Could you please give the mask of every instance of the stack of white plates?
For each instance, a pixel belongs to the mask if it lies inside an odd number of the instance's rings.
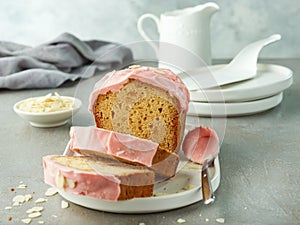
[[[191,102],[189,108],[188,115],[205,116],[237,116],[253,114],[270,109],[281,103],[283,96],[283,91],[289,87],[290,87],[293,81],[293,72],[288,68],[283,66],[266,64],[257,64],[257,73],[256,77],[249,80],[222,86],[222,87],[211,88],[203,90],[190,90],[191,98]]]

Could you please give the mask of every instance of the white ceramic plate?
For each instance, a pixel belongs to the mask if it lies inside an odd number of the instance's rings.
[[[192,101],[209,102],[238,102],[247,101],[265,98],[276,94],[281,92],[287,88],[290,87],[293,81],[293,72],[288,68],[283,66],[267,64],[258,64],[257,71],[257,75],[255,78],[241,82],[223,86],[219,88],[214,88],[203,90],[194,91],[190,91],[191,99]],[[221,67],[225,65],[217,65],[213,67]]]
[[[172,178],[163,182],[155,184],[154,193],[157,197],[137,198],[129,200],[119,201],[112,201],[102,200],[80,195],[64,192],[63,190],[59,190],[60,195],[67,200],[76,204],[89,208],[106,212],[121,213],[149,213],[165,211],[182,207],[195,203],[202,200],[201,179],[201,168],[199,165],[189,162]],[[214,167],[210,167],[210,173],[212,178],[211,182],[214,191],[217,189],[220,183],[220,169],[219,160],[217,157],[214,162]]]
[[[278,94],[267,98],[258,100],[245,102],[222,103],[217,103],[195,102],[190,102],[189,108],[188,115],[199,116],[237,116],[248,115],[258,113],[272,108],[276,106],[281,103],[283,96],[282,92]],[[225,111],[224,109],[225,106]]]

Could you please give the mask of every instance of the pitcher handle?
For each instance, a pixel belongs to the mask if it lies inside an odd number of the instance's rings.
[[[147,41],[149,41],[149,44],[152,46],[156,53],[158,52],[158,46],[153,43],[151,39],[146,33],[143,28],[143,24],[144,20],[148,18],[153,20],[155,22],[157,29],[158,33],[160,33],[160,21],[158,17],[152,14],[148,13],[149,14],[145,14],[140,17],[139,18],[137,23],[137,27],[138,31],[143,38]]]

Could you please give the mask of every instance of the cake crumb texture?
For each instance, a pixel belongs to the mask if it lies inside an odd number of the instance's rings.
[[[186,116],[181,115],[179,103],[177,99],[173,97],[166,91],[140,81],[131,79],[128,83],[123,86],[118,92],[109,92],[105,94],[100,94],[94,106],[94,114],[96,126],[101,128],[132,135],[159,143],[160,147],[170,152],[176,152],[180,140],[182,129],[182,119]]]

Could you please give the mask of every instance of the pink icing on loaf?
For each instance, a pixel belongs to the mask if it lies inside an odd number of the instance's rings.
[[[113,71],[107,74],[100,80],[96,83],[93,91],[90,96],[89,112],[93,113],[94,104],[99,94],[105,94],[109,91],[115,92],[120,90],[130,79],[136,79],[140,81],[160,88],[169,92],[170,95],[176,97],[179,101],[183,112],[187,112],[190,99],[189,91],[179,77],[172,72],[171,70],[163,68],[141,67],[136,67],[117,71]]]
[[[214,158],[218,155],[219,151],[219,140],[217,135],[215,131],[207,127],[204,127],[200,126],[188,132],[184,139],[183,143],[182,148],[186,157],[194,162],[201,164],[203,164],[206,159],[210,159]]]
[[[99,152],[99,153],[103,153],[120,158],[133,162],[137,162],[150,167],[152,165],[152,161],[158,147],[158,143],[153,142],[149,140],[143,139],[130,135],[107,130],[101,128],[93,127],[79,127],[75,126],[70,128],[70,134],[71,140],[70,145],[70,149],[80,154],[84,154],[86,153],[91,154]]]
[[[76,183],[75,187],[69,187],[67,184],[64,188],[64,191],[75,194],[87,196],[99,199],[103,199],[108,200],[117,201],[121,191],[120,188],[120,180],[113,175],[101,174],[95,172],[85,171],[73,168],[67,167],[57,163],[52,160],[53,155],[50,155],[43,157],[44,175],[45,183],[46,183],[54,187],[58,187],[59,188],[56,181],[56,177],[60,174],[66,179],[73,180],[71,181]]]

